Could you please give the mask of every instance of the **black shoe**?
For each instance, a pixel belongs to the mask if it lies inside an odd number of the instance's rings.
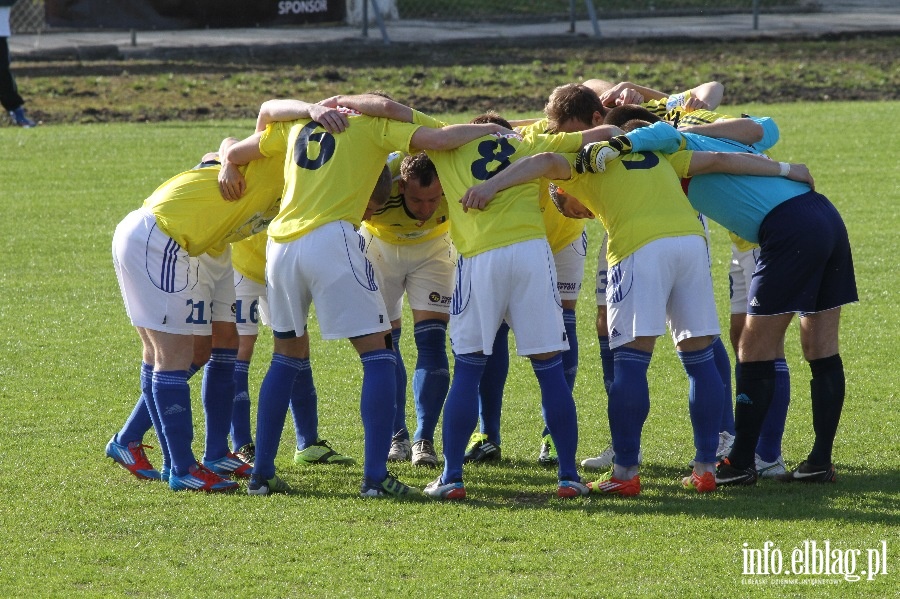
[[[785,482],[832,483],[836,482],[836,473],[833,463],[826,466],[816,466],[804,460],[798,467],[791,471],[773,477],[778,481]]]
[[[476,433],[473,434],[464,457],[464,463],[477,462],[488,462],[501,460],[501,451],[500,446],[488,441],[485,435]]]
[[[746,468],[737,468],[732,465],[728,458],[724,458],[719,464],[715,476],[716,486],[754,485],[757,482],[758,474],[755,467],[755,463]]]

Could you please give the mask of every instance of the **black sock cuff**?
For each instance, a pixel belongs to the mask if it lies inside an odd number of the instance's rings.
[[[843,370],[843,364],[839,353],[828,357],[809,361],[811,372],[813,378],[827,374],[829,372],[837,370]]]
[[[746,362],[740,362],[740,377],[748,379],[762,379],[775,377],[775,360],[768,361]]]

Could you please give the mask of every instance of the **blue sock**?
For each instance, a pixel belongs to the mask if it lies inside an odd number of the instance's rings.
[[[509,326],[504,321],[498,329],[490,356],[486,356],[486,362],[477,391],[480,409],[481,425],[481,433],[486,434],[490,442],[500,445],[500,423],[503,394],[509,368],[509,357],[508,340]]]
[[[187,380],[190,380],[201,368],[201,367],[193,363],[191,363],[187,371]]]
[[[555,445],[559,459],[558,470],[559,480],[580,481],[575,460],[577,447],[578,433],[576,409],[569,384],[564,372],[562,355],[558,355],[546,360],[531,359],[532,366],[538,381],[541,391],[542,412]]]
[[[613,353],[609,345],[609,337],[598,335],[603,381],[607,395],[614,379],[614,362]]]
[[[775,358],[775,389],[772,401],[761,428],[760,435],[756,450],[761,459],[767,462],[774,462],[782,453],[781,446],[790,399],[790,377],[788,365],[784,358]]]
[[[151,397],[152,395],[152,367],[145,363],[141,364],[140,380],[142,393],[126,422],[123,427],[115,436],[115,441],[120,444],[127,445],[132,442],[138,441],[142,441],[146,432],[154,425],[151,416],[145,397],[149,382]]]
[[[715,463],[718,444],[721,420],[723,383],[716,364],[714,347],[710,346],[702,350],[677,353],[689,378],[689,409],[693,431],[694,443],[696,451],[694,459],[698,462]]]
[[[159,413],[161,426],[170,454],[172,470],[175,476],[184,476],[188,474],[188,469],[198,463],[191,449],[193,434],[190,389],[187,383],[187,372],[183,370],[177,371],[155,371],[152,376],[152,391],[155,403]]]
[[[638,458],[642,428],[649,412],[650,401],[647,374],[652,354],[634,349],[623,347],[613,349],[614,361],[614,379],[609,389],[608,416],[616,466],[629,467],[638,465]]]
[[[386,349],[370,351],[360,355],[363,367],[363,377],[360,406],[361,417],[364,430],[364,458],[363,473],[368,484],[379,484],[387,477],[387,458],[393,434],[394,409],[396,399],[397,355],[395,351]]]
[[[248,444],[253,442],[250,420],[251,414],[251,404],[248,379],[249,367],[249,361],[236,360],[234,372],[234,398],[231,419],[231,431],[232,445],[235,451]]]
[[[565,329],[570,349],[561,353],[566,381],[569,387],[570,391],[574,390],[578,368],[579,351],[576,324],[576,314],[574,309],[563,309],[563,317]]]
[[[394,437],[401,439],[409,439],[409,435],[406,424],[406,392],[408,379],[400,348],[400,342],[402,330],[400,327],[391,330],[392,341],[397,363],[396,370],[396,393],[395,408],[392,432],[393,430]]]
[[[731,382],[732,371],[730,359],[726,347],[719,336],[712,344],[714,355],[715,363],[724,387],[724,395],[722,411],[722,417],[719,431],[725,431],[733,435],[735,434],[734,426],[733,399],[732,385]]]
[[[210,461],[225,457],[229,450],[228,435],[230,430],[235,392],[234,379],[234,366],[237,353],[236,349],[213,348],[209,360],[205,366],[201,388],[201,396],[206,420],[205,452],[204,459]]]
[[[296,377],[291,391],[290,402],[290,408],[294,422],[297,448],[301,450],[318,442],[318,427],[317,394],[314,383],[310,360],[306,358],[297,360],[298,368]]]
[[[478,414],[478,406],[477,402],[479,382],[483,380],[483,374],[489,357],[479,353],[455,355],[453,378],[445,404],[442,431],[443,452],[445,461],[444,469],[441,479],[443,483],[462,481],[462,472],[465,449],[471,432],[477,424]]]
[[[417,361],[413,378],[413,390],[417,419],[417,426],[414,436],[415,441],[423,439],[433,442],[435,430],[450,386],[449,363],[446,348],[446,337],[447,323],[436,318],[415,323],[414,334],[417,350]]]
[[[274,353],[268,370],[263,380],[259,395],[257,410],[256,449],[253,473],[270,480],[275,474],[275,467],[274,463],[284,426],[294,381],[301,368],[301,360],[280,354]]]
[[[162,470],[171,469],[171,460],[166,439],[163,432],[158,409],[153,394],[153,367],[142,362],[141,375],[142,399],[145,403],[155,431],[158,439],[163,458]]]

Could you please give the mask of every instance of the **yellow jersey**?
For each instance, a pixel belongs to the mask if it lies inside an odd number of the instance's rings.
[[[268,237],[266,231],[261,232],[232,244],[232,264],[235,271],[257,283],[265,285],[266,249]]]

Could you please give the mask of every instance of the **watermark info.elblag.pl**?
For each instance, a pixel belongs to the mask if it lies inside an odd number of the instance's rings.
[[[887,566],[888,552],[887,541],[883,540],[868,548],[847,548],[830,541],[805,540],[797,546],[784,550],[772,541],[767,541],[760,547],[752,547],[745,542],[742,550],[743,584],[776,584],[805,585],[838,584],[843,581],[849,582],[872,581],[888,574]]]

